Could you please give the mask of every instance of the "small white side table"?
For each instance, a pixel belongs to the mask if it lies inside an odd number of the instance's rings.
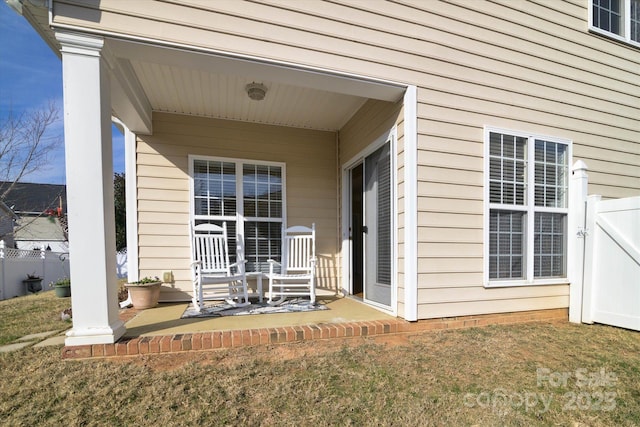
[[[262,285],[263,273],[261,272],[247,272],[246,274],[247,278],[256,278],[257,290],[259,297],[259,302],[263,302],[263,283]]]

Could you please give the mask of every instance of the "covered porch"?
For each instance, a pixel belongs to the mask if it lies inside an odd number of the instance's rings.
[[[139,310],[132,308],[120,309],[119,318],[125,324],[126,332],[117,342],[75,345],[66,344],[62,351],[63,358],[71,359],[99,357],[131,356],[226,349],[250,346],[273,345],[281,343],[380,336],[418,330],[415,325],[368,306],[354,297],[318,297],[318,303],[328,309],[301,313],[283,313],[185,319],[181,318],[189,303],[162,303],[153,309]],[[446,322],[439,326],[447,328]]]
[[[374,143],[395,130],[390,156],[393,165],[390,214],[389,256],[388,271],[391,291],[381,308],[367,307],[369,315],[415,320],[416,305],[415,258],[399,258],[400,239],[407,255],[415,243],[415,233],[405,231],[415,220],[412,211],[404,215],[401,229],[397,211],[412,203],[415,183],[405,183],[402,202],[395,190],[404,176],[397,173],[401,166],[410,171],[410,165],[399,164],[415,146],[415,92],[404,85],[295,64],[183,46],[168,46],[152,42],[58,31],[54,34],[62,52],[65,95],[65,124],[71,249],[74,261],[71,271],[74,324],[66,339],[67,346],[113,344],[123,337],[140,336],[127,329],[151,327],[138,323],[126,324],[119,318],[116,295],[110,127],[112,116],[124,132],[126,145],[128,270],[130,282],[145,276],[158,276],[164,280],[162,302],[188,301],[191,288],[189,226],[198,220],[230,221],[238,212],[252,218],[254,247],[252,271],[260,271],[270,252],[262,252],[264,236],[276,235],[282,223],[297,225],[316,223],[318,228],[319,288],[325,297],[352,293],[351,230],[347,217],[349,194],[344,190],[347,168],[375,152]],[[282,190],[265,189],[271,195],[280,192],[278,215],[274,219],[272,198],[265,218],[256,206],[248,216],[246,170],[262,173],[283,177]],[[217,179],[223,188],[220,194],[201,196],[193,181],[206,168],[208,186]],[[255,82],[267,93],[258,101],[247,90]],[[187,323],[192,327],[210,327],[205,321]],[[231,188],[223,182],[232,176]],[[403,280],[401,293],[398,289],[400,276]],[[205,199],[206,209],[197,203]],[[220,171],[218,179],[210,170]],[[143,313],[139,321],[151,315]]]

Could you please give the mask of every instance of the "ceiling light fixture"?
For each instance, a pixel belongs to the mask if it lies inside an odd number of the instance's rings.
[[[246,85],[245,89],[250,99],[257,101],[263,100],[265,97],[267,91],[267,87],[260,83],[253,82]]]

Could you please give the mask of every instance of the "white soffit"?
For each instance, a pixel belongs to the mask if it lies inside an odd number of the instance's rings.
[[[130,61],[154,111],[158,111],[254,122],[277,125],[328,130],[338,130],[356,112],[367,99],[363,98],[278,83],[246,75],[213,73],[189,68],[183,68],[136,61]],[[252,101],[247,95],[245,86],[254,81],[262,83],[268,88],[265,99],[261,101]]]
[[[163,48],[111,39],[106,42],[111,52],[115,57],[129,61],[154,111],[158,111],[315,129],[336,131],[341,128],[368,99],[374,99],[395,102],[403,97],[404,87],[295,68],[167,48]],[[250,101],[245,91],[245,85],[254,81],[265,84],[268,89],[265,99],[261,101]]]

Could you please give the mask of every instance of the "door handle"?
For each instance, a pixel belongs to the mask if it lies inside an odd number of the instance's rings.
[[[367,226],[363,226],[362,229],[363,233],[368,234],[368,228]]]

